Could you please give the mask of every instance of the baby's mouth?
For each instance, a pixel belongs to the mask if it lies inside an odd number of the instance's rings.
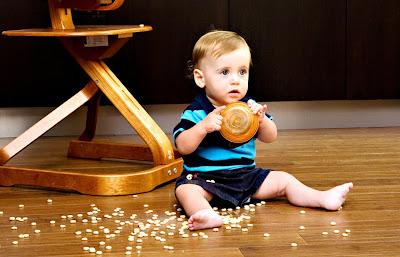
[[[237,90],[233,90],[229,92],[229,95],[233,95],[233,96],[238,94],[241,93]]]

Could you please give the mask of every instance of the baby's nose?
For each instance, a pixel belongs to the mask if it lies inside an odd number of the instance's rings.
[[[238,84],[239,83],[239,79],[238,75],[234,74],[232,74],[231,79],[231,84]]]

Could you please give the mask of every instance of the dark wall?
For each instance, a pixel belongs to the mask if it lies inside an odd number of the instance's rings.
[[[249,1],[245,4],[239,0],[232,0],[230,8],[231,17],[230,22],[231,28],[246,36],[253,51],[254,65],[252,81],[254,85],[250,91],[262,99],[275,100],[303,100],[326,99],[346,99],[345,71],[346,19],[346,1],[316,0],[255,1]]]
[[[112,58],[105,61],[124,84],[142,104],[186,103],[191,102],[198,89],[187,77],[187,63],[190,59],[193,45],[200,36],[212,28],[235,30],[246,38],[252,50],[254,66],[251,71],[249,94],[262,101],[400,98],[399,72],[400,59],[398,46],[400,42],[400,0],[252,0],[248,1],[230,0],[174,0],[127,0],[120,9],[110,12],[74,12],[75,24],[146,24],[154,27],[152,32],[134,34],[133,38]],[[1,37],[0,80],[1,90],[0,107],[37,106],[57,106],[81,89],[88,82],[89,78],[54,38]],[[46,0],[1,0],[0,5],[0,30],[50,26]]]
[[[348,0],[348,27],[347,31],[348,39],[347,50],[348,48],[347,69],[347,96],[351,99],[361,99],[400,98],[400,10],[400,1],[396,0]]]

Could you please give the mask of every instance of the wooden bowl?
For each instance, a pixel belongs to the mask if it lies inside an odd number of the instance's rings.
[[[259,125],[258,116],[253,113],[246,103],[242,102],[237,102],[226,105],[226,109],[225,109],[220,113],[223,118],[222,126],[220,132],[224,138],[232,142],[237,143],[242,143],[247,141],[251,139],[256,133]]]

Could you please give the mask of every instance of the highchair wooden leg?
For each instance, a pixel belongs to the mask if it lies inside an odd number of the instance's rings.
[[[84,131],[79,138],[79,140],[84,141],[90,141],[94,139],[96,131],[98,113],[100,104],[101,96],[104,94],[99,90],[90,100],[88,103],[87,118],[86,123],[86,127]]]
[[[60,122],[65,118],[84,104],[94,95],[100,90],[92,80],[83,89],[67,101],[46,116],[22,134],[9,143],[4,148],[0,150],[0,165],[4,165],[6,163],[14,156],[37,139],[38,138]]]
[[[171,142],[161,129],[101,59],[96,59],[86,58],[86,55],[82,55],[82,51],[76,48],[76,45],[70,38],[60,39],[64,46],[97,85],[103,93],[113,104],[128,122],[142,138],[147,145],[141,145],[92,141],[95,131],[95,125],[99,104],[99,100],[91,102],[88,112],[88,124],[86,129],[79,140],[74,140],[70,142],[68,157],[87,158],[92,159],[111,158],[146,161],[152,161],[154,166],[152,169],[142,171],[130,174],[131,180],[127,181],[120,176],[115,176],[113,180],[114,184],[124,181],[125,184],[116,189],[112,189],[107,186],[107,190],[102,188],[102,194],[123,194],[123,192],[136,193],[149,191],[161,184],[178,177],[182,171],[183,161],[176,149],[173,148]]]
[[[64,46],[91,78],[113,104],[125,118],[128,122],[142,138],[151,150],[154,166],[169,164],[175,160],[175,153],[170,141],[166,135],[125,87],[120,81],[112,72],[102,60],[92,60],[83,58],[80,53],[75,47],[74,41],[68,37],[60,39]],[[77,151],[82,154],[78,157],[83,157],[84,149]],[[70,156],[74,156],[74,153],[70,152]]]
[[[27,185],[75,191],[85,194],[96,195],[122,195],[146,192],[179,176],[182,170],[183,162],[178,153],[172,146],[167,136],[105,64],[102,60],[91,60],[85,59],[75,52],[73,44],[68,38],[63,42],[66,47],[92,79],[85,88],[33,126],[2,149],[0,151],[0,185],[6,186],[19,185]],[[109,158],[114,158],[149,161],[153,161],[154,167],[146,170],[127,173],[97,173],[70,171],[50,170],[30,168],[2,166],[10,159],[85,103],[93,97],[89,106],[87,126],[80,140],[71,141],[68,153],[70,157],[90,158],[94,159]],[[91,141],[95,134],[100,95],[99,89],[105,94],[119,111],[144,140],[148,146],[117,143]]]

